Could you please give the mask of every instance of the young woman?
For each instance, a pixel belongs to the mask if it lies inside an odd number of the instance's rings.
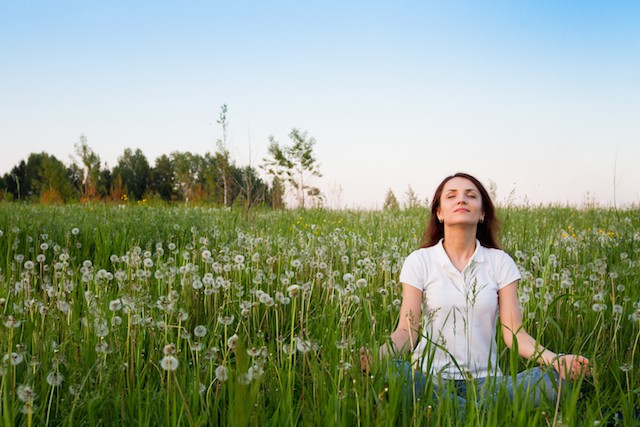
[[[412,350],[414,373],[408,372],[417,393],[423,390],[429,373],[437,390],[451,380],[460,400],[464,402],[463,396],[471,378],[480,390],[490,382],[496,391],[502,385],[506,387],[512,398],[517,389],[526,391],[537,406],[543,395],[552,401],[557,397],[558,380],[572,380],[589,373],[589,359],[579,355],[555,353],[539,344],[524,330],[517,292],[520,275],[514,260],[499,248],[495,236],[497,225],[494,207],[486,190],[476,178],[464,173],[458,173],[444,179],[437,189],[432,200],[430,221],[425,231],[422,247],[407,256],[400,275],[403,297],[398,325],[388,344],[382,345],[378,352],[380,359]],[[516,342],[519,356],[535,360],[544,366],[552,366],[553,370],[538,367],[519,373],[516,378],[501,375],[497,360],[496,327],[498,313],[503,339],[510,349]],[[371,364],[370,357],[363,347],[360,354],[362,370],[368,370]]]

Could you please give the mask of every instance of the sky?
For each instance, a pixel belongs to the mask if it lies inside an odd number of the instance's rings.
[[[440,180],[458,170],[473,174],[487,186],[495,185],[498,203],[626,206],[640,203],[640,2],[634,0],[410,1],[169,1],[0,0],[0,175],[35,152],[46,152],[69,164],[75,158],[75,145],[84,134],[89,145],[111,169],[126,148],[141,149],[152,166],[158,156],[176,151],[204,154],[215,151],[215,141],[223,136],[217,120],[222,104],[228,105],[228,147],[237,166],[259,166],[265,159],[270,136],[285,145],[293,127],[316,139],[314,150],[323,176],[314,182],[324,193],[328,207],[380,208],[390,188],[402,204],[409,186],[423,200],[430,199]]]

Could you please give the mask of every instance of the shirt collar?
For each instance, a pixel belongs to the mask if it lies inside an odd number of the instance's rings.
[[[452,265],[450,260],[443,246],[443,240],[445,239],[440,239],[436,245],[437,251],[438,263],[443,266]],[[480,241],[476,238],[476,247],[474,252],[469,262],[473,261],[477,263],[484,261],[486,248],[481,245]]]

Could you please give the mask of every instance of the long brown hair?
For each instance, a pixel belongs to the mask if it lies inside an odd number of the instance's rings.
[[[432,200],[430,210],[430,217],[424,232],[420,248],[430,247],[436,245],[444,236],[444,225],[438,221],[437,212],[440,206],[440,201],[445,184],[450,180],[457,177],[468,179],[477,187],[481,196],[483,211],[484,209],[484,221],[478,224],[477,228],[476,237],[480,242],[482,246],[500,249],[496,235],[499,229],[499,222],[495,214],[495,208],[487,191],[483,185],[474,177],[468,174],[459,172],[444,179],[437,188]]]

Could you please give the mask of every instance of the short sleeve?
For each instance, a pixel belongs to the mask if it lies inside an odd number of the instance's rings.
[[[521,275],[515,262],[506,252],[500,251],[500,255],[498,263],[497,273],[496,282],[497,280],[498,289],[501,289],[510,284],[516,281],[521,279]]]
[[[426,282],[426,267],[418,251],[414,251],[404,261],[399,278],[400,282],[414,287],[424,292],[424,285]]]

